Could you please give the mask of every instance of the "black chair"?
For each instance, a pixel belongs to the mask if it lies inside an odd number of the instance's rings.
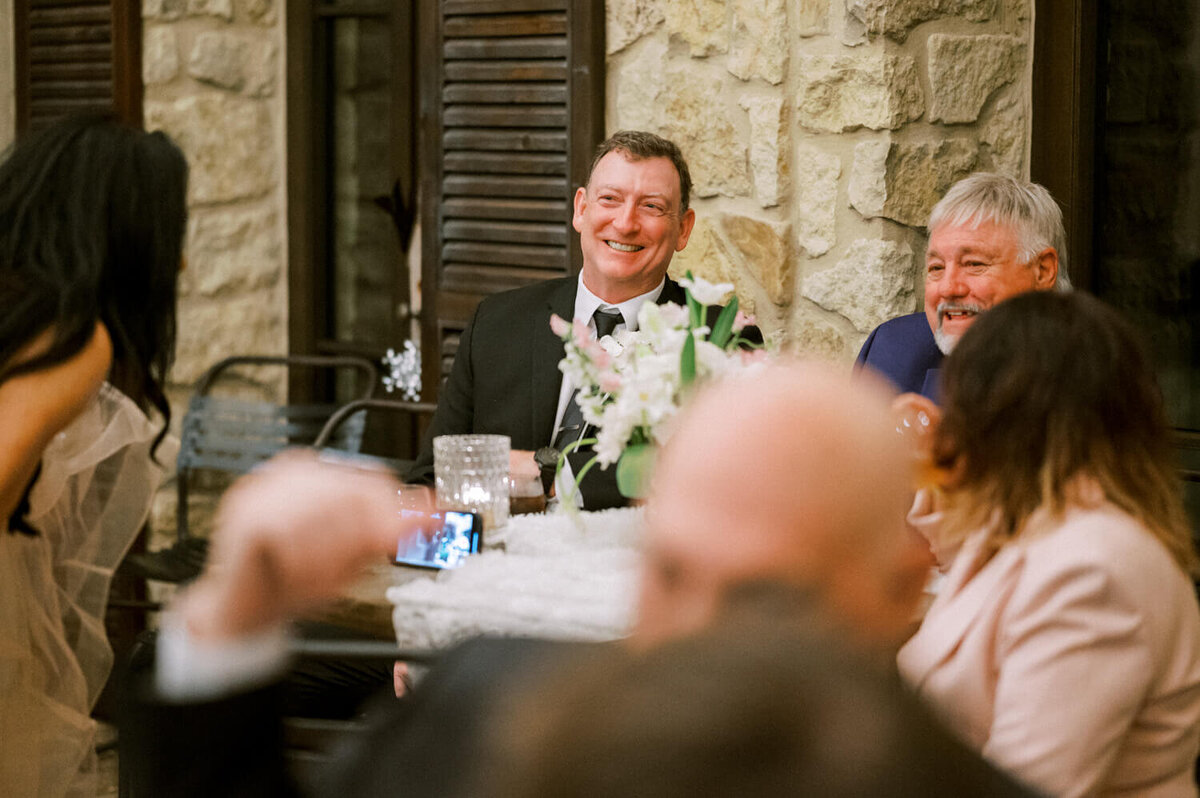
[[[338,752],[352,745],[352,740],[370,727],[361,716],[348,719],[290,716],[283,718],[284,742],[289,771],[297,784],[310,789],[322,783],[328,771],[335,763]],[[438,651],[401,649],[394,641],[355,639],[321,639],[299,638],[292,641],[290,648],[294,663],[332,661],[343,663],[361,663],[374,662],[385,665],[398,661],[424,666],[432,665],[440,655]]]
[[[207,557],[207,538],[193,534],[189,500],[195,482],[204,477],[217,490],[285,448],[312,444],[339,406],[329,403],[293,403],[259,398],[247,399],[216,390],[221,385],[235,385],[238,371],[250,368],[282,369],[290,379],[297,370],[325,374],[334,379],[346,374],[359,377],[358,399],[370,399],[378,381],[378,371],[369,359],[350,356],[229,356],[211,367],[198,380],[182,423],[176,473],[176,544],[159,552],[129,555],[126,566],[143,578],[175,583],[186,582],[198,575]],[[326,438],[324,445],[356,453],[361,446],[363,426],[362,419],[343,424]]]

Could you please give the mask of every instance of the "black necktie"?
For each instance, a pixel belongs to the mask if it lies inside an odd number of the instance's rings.
[[[581,410],[577,402],[578,388],[571,396],[570,400],[565,410],[561,424],[554,440],[554,448],[561,450],[574,441],[582,437],[585,425]],[[593,315],[598,339],[612,334],[618,324],[623,323],[624,319],[620,311],[615,309],[597,308]]]

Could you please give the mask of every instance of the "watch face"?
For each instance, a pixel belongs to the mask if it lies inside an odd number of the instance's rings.
[[[561,453],[555,448],[547,446],[539,449],[535,452],[534,457],[535,462],[542,468],[557,466],[558,461]]]

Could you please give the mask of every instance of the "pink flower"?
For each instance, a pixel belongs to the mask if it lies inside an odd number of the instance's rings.
[[[550,321],[550,326],[555,335],[563,339],[571,329],[571,325],[563,318],[556,314],[552,314]]]
[[[589,343],[594,343],[587,325],[577,319],[572,321],[572,327],[573,335],[576,347],[587,352]]]
[[[753,315],[744,313],[740,308],[735,315],[732,327],[733,332],[739,332],[747,326],[756,324],[756,319]]]
[[[576,342],[580,350],[587,358],[592,363],[599,368],[603,368],[607,367],[610,357],[603,347],[598,341],[587,336],[587,330],[585,326],[584,331],[585,339],[581,342],[577,338]]]
[[[605,393],[613,393],[620,390],[622,383],[620,377],[615,373],[611,372],[607,372],[600,375],[598,382],[600,390]]]

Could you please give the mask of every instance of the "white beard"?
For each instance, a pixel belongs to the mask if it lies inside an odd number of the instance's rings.
[[[957,344],[961,336],[951,336],[939,328],[933,332],[935,341],[940,351],[945,355],[949,355]]]

